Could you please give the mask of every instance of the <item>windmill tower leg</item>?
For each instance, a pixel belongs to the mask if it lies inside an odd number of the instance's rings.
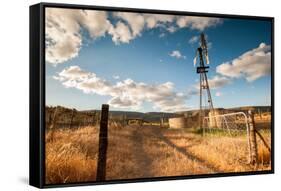
[[[202,131],[202,125],[203,113],[202,108],[203,110],[202,105],[202,84],[203,86],[202,81],[203,83],[202,79],[202,75],[200,73],[200,104],[199,119],[199,126]]]
[[[200,58],[200,67],[197,68],[197,73],[201,74],[200,75],[200,88],[199,86],[200,94],[200,103],[199,122],[199,126],[202,131],[203,127],[203,120],[205,116],[205,109],[208,109],[211,113],[214,110],[212,98],[208,81],[207,74],[205,73],[209,72],[206,70],[210,67],[206,67],[204,64],[204,62],[201,48],[198,49],[198,50]],[[203,96],[206,95],[207,93],[208,103],[204,108],[203,103]]]
[[[213,104],[213,103],[210,90],[208,80],[206,73],[204,73],[204,77],[206,86],[207,96],[208,94],[208,99],[209,109],[212,110],[214,109]]]

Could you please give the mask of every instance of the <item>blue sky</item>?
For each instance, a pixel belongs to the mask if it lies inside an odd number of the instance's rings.
[[[270,69],[271,23],[267,21],[253,20],[227,19],[207,20],[205,25],[200,21],[203,17],[192,20],[185,19],[193,24],[180,25],[177,18],[172,21],[166,18],[165,22],[160,17],[150,27],[148,17],[141,15],[144,19],[136,26],[124,15],[118,17],[111,13],[103,13],[103,19],[98,14],[91,17],[88,22],[96,22],[93,26],[84,22],[76,12],[80,10],[69,12],[60,9],[47,12],[47,18],[51,25],[55,21],[57,25],[51,27],[47,26],[47,40],[52,43],[47,46],[46,75],[46,105],[61,105],[67,107],[73,107],[81,110],[90,109],[99,109],[103,103],[110,103],[112,110],[134,110],[146,112],[151,111],[172,111],[193,109],[199,107],[199,96],[193,92],[199,91],[196,87],[199,77],[193,64],[196,49],[199,45],[197,38],[202,31],[206,34],[209,45],[210,69],[207,77],[213,82],[211,93],[215,107],[232,107],[254,105],[270,105],[271,80]],[[98,28],[99,20],[104,19],[110,23],[104,30]],[[53,16],[61,13],[67,20],[68,24],[62,23]],[[70,38],[64,38],[65,33],[60,33],[60,29],[69,30]],[[123,30],[118,30],[117,22],[122,23]],[[66,51],[60,52],[58,51],[67,44]],[[181,55],[172,55],[173,51]],[[67,39],[66,43],[61,39]],[[51,56],[48,60],[49,51]]]

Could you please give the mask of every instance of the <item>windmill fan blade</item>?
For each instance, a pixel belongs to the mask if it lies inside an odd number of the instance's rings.
[[[209,58],[207,53],[206,56],[206,62],[209,66]]]
[[[194,67],[195,67],[197,60],[197,56],[195,56],[195,58],[193,60]]]
[[[197,60],[198,53],[197,50],[195,56],[193,60],[194,67],[195,67]]]

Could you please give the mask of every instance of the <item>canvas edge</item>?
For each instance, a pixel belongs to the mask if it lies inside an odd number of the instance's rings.
[[[43,171],[42,167],[44,162],[42,154],[42,137],[43,133],[42,120],[42,114],[41,110],[42,106],[42,71],[41,73],[42,67],[42,36],[41,32],[42,24],[42,19],[41,15],[42,9],[42,4],[36,4],[29,7],[29,184],[39,188],[43,188]]]

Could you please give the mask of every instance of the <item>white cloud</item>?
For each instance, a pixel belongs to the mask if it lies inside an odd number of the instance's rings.
[[[190,27],[191,29],[195,29],[201,31],[209,27],[215,26],[221,23],[222,23],[222,19],[218,18],[206,17],[202,17],[184,16],[180,16],[182,17],[178,17],[177,21],[177,25],[181,28]]]
[[[217,89],[222,87],[226,85],[228,85],[232,82],[231,79],[227,78],[228,77],[216,76],[218,75],[215,76],[212,78],[208,80],[209,86],[212,89]]]
[[[144,17],[141,14],[137,13],[136,13],[118,12],[113,14],[115,15],[114,16],[122,19],[127,22],[130,27],[132,31],[132,34],[134,37],[139,36],[141,35],[141,31],[144,29],[145,21]]]
[[[183,55],[182,55],[180,51],[179,50],[175,50],[173,51],[169,54],[171,57],[175,57],[175,58],[179,59],[183,58],[184,59],[187,57]]]
[[[81,80],[85,79],[89,77],[90,73],[86,72],[81,70],[79,66],[70,66],[69,68],[65,69],[61,72],[60,72],[58,77],[53,77],[56,79],[62,81],[65,79],[73,80],[77,80],[81,79]]]
[[[169,26],[168,28],[167,26],[167,31],[171,32],[169,33],[174,33],[177,29],[177,28],[173,26]]]
[[[58,80],[67,88],[76,88],[83,91],[85,93],[95,93],[101,95],[108,95],[110,91],[111,95],[115,93],[111,91],[111,87],[110,83],[96,76],[96,75],[97,74],[84,71],[78,66],[71,66],[69,67],[64,69],[57,75],[59,76],[54,76],[54,79]]]
[[[271,46],[264,43],[261,43],[258,47],[247,52],[229,62],[226,62],[218,66],[217,66],[216,70],[219,74],[232,78],[244,78],[248,81],[250,82],[255,80],[259,78],[270,74],[271,72]]]
[[[141,82],[136,82],[131,79],[127,79],[113,84],[105,80],[100,78],[94,73],[87,72],[82,70],[79,66],[71,66],[63,70],[56,76],[54,76],[54,79],[58,80],[67,88],[75,88],[80,90],[88,94],[94,94],[110,96],[111,98],[108,102],[112,107],[121,108],[128,108],[135,109],[141,107],[143,102],[149,102],[153,104],[153,107],[162,111],[177,111],[186,110],[187,106],[185,105],[185,101],[189,96],[179,92],[174,92],[174,84],[170,82],[159,84],[148,84]]]
[[[46,61],[54,65],[65,62],[78,56],[80,50],[82,45],[82,38],[81,30],[82,28],[89,32],[91,38],[94,39],[107,35],[111,35],[112,39],[115,44],[128,43],[135,38],[141,36],[143,31],[159,27],[163,28],[171,33],[175,32],[178,28],[186,27],[197,30],[203,30],[208,27],[214,26],[220,23],[221,19],[216,18],[183,16],[179,16],[156,14],[146,14],[122,12],[114,13],[112,15],[116,20],[117,18],[116,25],[110,22],[108,12],[103,11],[89,10],[66,9],[58,8],[46,8]],[[159,36],[164,37],[164,33]]]
[[[113,78],[116,79],[120,79],[120,76],[116,75],[114,75]]]
[[[134,38],[134,37],[131,32],[128,26],[124,24],[125,23],[119,21],[114,28],[112,25],[108,33],[112,35],[112,39],[115,44],[124,43],[130,43],[128,42]]]
[[[187,94],[190,96],[196,95],[197,96],[198,96],[200,92],[199,91],[199,85],[197,89],[189,89]]]
[[[221,76],[215,75],[217,76],[212,77],[214,78],[208,79],[209,88],[212,89],[216,89],[226,86],[224,85],[229,85],[232,81],[231,79],[223,76]],[[199,89],[199,82],[195,85],[196,89]]]
[[[144,17],[146,22],[146,25],[149,29],[154,28],[159,26],[163,26],[163,24],[171,23],[175,20],[176,16],[170,15],[154,14],[143,14]]]
[[[215,96],[219,97],[223,95],[223,93],[221,92],[217,92],[216,91]]]
[[[107,19],[107,14],[103,11],[86,11],[71,9],[51,8],[47,8],[46,11],[46,60],[50,63],[55,65],[66,61],[78,56],[78,54],[82,44],[82,38],[80,32],[81,26],[85,27],[89,32],[92,38],[97,38],[106,34],[104,33],[110,28],[110,23]]]
[[[158,27],[162,27],[167,28],[165,29],[171,33],[176,32],[176,28],[173,26],[167,26],[164,24],[170,23],[174,21],[175,16],[168,15],[150,14],[131,13],[129,12],[118,12],[113,14],[114,17],[126,22],[127,25],[132,33],[132,39],[138,37],[136,36],[141,36],[141,32],[146,29],[150,29]]]
[[[194,44],[198,42],[199,40],[199,36],[194,36],[190,38],[188,42],[190,43],[188,44]]]
[[[159,38],[162,38],[166,36],[166,34],[164,33],[160,33]]]
[[[80,24],[81,25],[87,29],[90,34],[91,37],[94,38],[104,36],[111,26],[111,24],[107,17],[109,17],[108,16],[107,12],[101,11],[96,11],[86,10],[82,10],[84,11],[80,11],[80,15],[79,14],[76,18]]]

